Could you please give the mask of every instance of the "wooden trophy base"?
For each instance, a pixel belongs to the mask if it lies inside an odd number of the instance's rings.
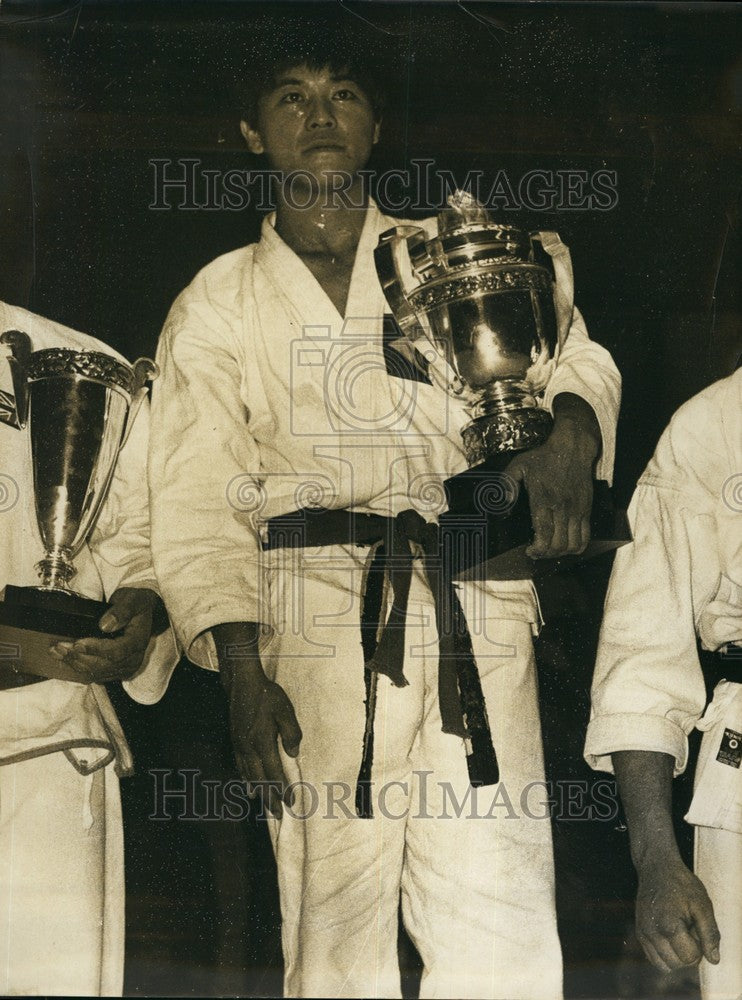
[[[49,647],[59,641],[74,641],[80,638],[111,638],[110,633],[102,633],[97,623],[108,606],[105,602],[89,599],[73,593],[7,585],[3,599],[0,606],[0,689],[22,685],[27,682],[23,675],[33,675],[41,679],[51,678],[83,682],[80,674],[50,654]]]
[[[503,472],[515,453],[508,452],[492,456],[482,463],[444,481],[449,510],[439,517],[443,558],[450,559],[455,581],[533,579],[536,564],[542,572],[550,566],[561,567],[597,556],[632,541],[625,510],[616,510],[607,481],[595,480],[591,518],[591,539],[584,554],[536,561],[526,556],[525,550],[532,540],[533,534],[528,498],[525,490],[517,485]]]

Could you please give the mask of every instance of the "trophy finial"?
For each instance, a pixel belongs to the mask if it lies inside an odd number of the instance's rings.
[[[487,209],[468,191],[458,189],[449,195],[447,199],[447,207],[441,212],[439,224],[440,235],[469,226],[485,226],[492,222]]]

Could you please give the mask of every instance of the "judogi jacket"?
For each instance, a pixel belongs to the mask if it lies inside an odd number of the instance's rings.
[[[592,767],[612,771],[611,755],[614,751],[637,750],[667,753],[675,759],[675,774],[684,771],[688,758],[688,735],[700,719],[707,699],[698,655],[696,635],[706,650],[719,650],[742,639],[742,370],[732,376],[714,384],[683,405],[673,417],[639,482],[628,512],[635,541],[617,552],[606,602],[592,692],[592,713],[585,744],[585,758]],[[712,716],[735,696],[742,720],[741,686],[728,684],[718,689]],[[706,728],[713,721],[709,716],[699,728]],[[730,665],[737,651],[729,647]]]
[[[386,369],[382,335],[384,314],[389,312],[375,270],[373,252],[380,234],[400,221],[383,216],[373,204],[368,209],[355,260],[344,319],[311,273],[275,231],[273,216],[264,219],[260,241],[220,257],[203,269],[175,301],[163,330],[157,356],[162,375],[153,388],[150,472],[154,568],[180,642],[193,662],[217,669],[210,629],[218,623],[247,620],[277,627],[282,602],[271,598],[261,568],[260,525],[269,517],[311,505],[391,516],[412,507],[430,521],[446,507],[439,481],[467,468],[459,430],[467,420],[461,408],[437,387],[396,377]],[[557,359],[543,373],[543,405],[549,408],[557,393],[573,392],[591,404],[600,425],[603,446],[597,475],[611,478],[621,379],[607,351],[589,339],[583,320],[571,302],[571,269],[557,268],[557,306],[567,335]],[[497,582],[497,605],[491,616],[539,621],[533,586],[524,580]],[[311,551],[304,555],[304,572],[311,575]]]

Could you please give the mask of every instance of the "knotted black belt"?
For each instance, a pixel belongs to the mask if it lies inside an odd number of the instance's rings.
[[[720,680],[726,680],[742,684],[742,641],[737,642],[731,642],[715,653],[713,658],[716,675],[714,683]]]
[[[365,580],[360,624],[366,683],[366,719],[362,760],[356,788],[356,811],[359,817],[370,819],[376,685],[379,672],[388,676],[396,687],[408,685],[403,670],[408,596],[411,584],[413,556],[411,541],[422,548],[425,573],[433,597],[439,641],[438,683],[442,730],[465,739],[468,772],[472,786],[493,785],[500,777],[479,676],[466,619],[452,580],[450,561],[443,557],[440,529],[410,509],[394,518],[345,510],[304,509],[269,519],[263,549],[315,547],[330,545],[377,545]],[[381,620],[386,583],[392,591],[391,609],[385,624]]]

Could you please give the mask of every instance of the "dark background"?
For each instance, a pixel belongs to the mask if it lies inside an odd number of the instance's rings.
[[[557,228],[572,250],[578,302],[593,337],[611,350],[625,378],[616,473],[617,496],[625,501],[674,408],[733,367],[740,354],[740,124],[742,109],[741,5],[632,4],[178,3],[5,3],[0,7],[0,297],[112,343],[130,358],[153,351],[168,307],[198,269],[215,256],[256,238],[260,219],[251,206],[242,211],[149,208],[155,196],[152,158],[198,158],[203,169],[254,168],[237,128],[240,108],[234,85],[264,46],[290,34],[349,26],[381,66],[391,91],[375,169],[406,169],[414,157],[426,157],[463,179],[470,168],[517,179],[528,169],[616,170],[618,203],[611,211],[510,212],[514,222]],[[273,995],[280,990],[280,950],[272,860],[262,824],[196,819],[152,821],[153,768],[200,768],[198,782],[232,775],[219,679],[182,664],[162,705],[146,709],[116,700],[138,761],[139,776],[123,785],[127,829],[128,993]],[[694,995],[692,977],[663,978],[650,973],[631,935],[633,879],[620,817],[607,822],[554,821],[561,925],[569,995],[586,997]],[[554,608],[538,645],[549,777],[594,781],[580,761],[597,624],[609,562],[603,561],[564,581],[570,609]],[[415,956],[402,940],[408,990],[415,990]]]

